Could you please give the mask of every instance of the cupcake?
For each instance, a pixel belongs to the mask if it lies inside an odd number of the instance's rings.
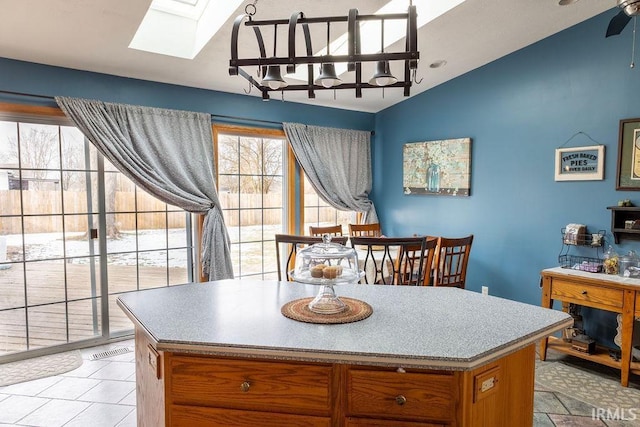
[[[329,279],[334,279],[342,275],[342,266],[337,265],[339,266],[328,266],[323,269],[323,277]]]
[[[322,278],[323,276],[323,271],[327,266],[324,264],[320,264],[314,266],[310,268],[310,271],[311,277],[318,278]]]

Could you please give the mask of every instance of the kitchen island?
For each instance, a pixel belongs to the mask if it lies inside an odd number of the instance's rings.
[[[328,426],[363,427],[474,426],[508,427],[532,426],[535,353],[535,341],[571,325],[573,319],[566,313],[453,288],[346,285],[335,286],[338,295],[365,301],[374,308],[370,318],[346,324],[310,324],[296,321],[281,315],[281,306],[290,301],[315,295],[318,287],[290,282],[227,280],[148,290],[121,295],[117,303],[135,324],[137,410],[138,426]]]

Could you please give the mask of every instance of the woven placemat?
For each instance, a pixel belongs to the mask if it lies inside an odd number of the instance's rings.
[[[308,323],[325,324],[338,324],[356,322],[364,319],[370,316],[373,311],[371,306],[365,302],[355,299],[344,297],[339,298],[347,307],[343,312],[334,314],[319,314],[314,312],[309,309],[308,305],[314,298],[310,297],[291,301],[282,306],[281,311],[283,315],[294,320]]]

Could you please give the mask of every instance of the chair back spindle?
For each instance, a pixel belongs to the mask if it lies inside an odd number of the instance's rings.
[[[323,236],[324,234],[328,234],[332,236],[342,236],[343,232],[342,225],[337,225],[333,226],[309,226],[309,236]]]
[[[438,249],[437,247],[434,263],[433,286],[445,286],[465,288],[466,276],[469,256],[473,240],[473,235],[460,238],[450,238],[440,237],[438,240]]]
[[[361,282],[369,284],[404,285],[424,285],[425,281],[424,275],[426,271],[425,255],[427,251],[427,240],[423,237],[403,237],[397,238],[363,237],[354,236],[350,238],[352,246],[358,251],[359,262],[365,274]]]
[[[382,235],[381,231],[381,227],[379,223],[372,223],[370,224],[349,224],[349,236],[370,237],[379,237]]]

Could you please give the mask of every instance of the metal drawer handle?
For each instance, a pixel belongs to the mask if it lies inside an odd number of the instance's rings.
[[[581,293],[582,295],[586,295],[587,293],[586,289],[585,291],[584,289]]]
[[[241,391],[244,392],[248,392],[250,388],[250,382],[248,381],[244,381],[240,386]]]
[[[395,399],[396,403],[401,406],[405,404],[407,401],[406,397],[402,395],[399,395],[395,397]]]

